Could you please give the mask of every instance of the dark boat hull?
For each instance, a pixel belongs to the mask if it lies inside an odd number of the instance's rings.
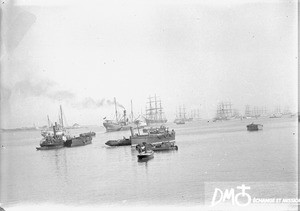
[[[138,159],[140,160],[147,159],[148,160],[154,157],[154,152],[152,151],[153,152],[142,153],[137,155]]]
[[[257,124],[249,124],[251,125],[247,125],[247,130],[250,131],[255,131],[262,130],[263,129],[263,125]]]
[[[44,146],[36,147],[37,150],[48,150],[59,149],[64,147],[64,145],[59,145],[55,146]]]
[[[151,149],[154,151],[163,151],[174,150],[178,150],[178,146],[174,146],[170,147],[155,147]]]
[[[126,146],[131,145],[131,140],[129,139],[122,139],[120,140],[110,140],[105,143],[106,145],[111,146]]]
[[[65,147],[74,147],[87,145],[92,143],[92,137],[90,136],[79,136],[81,137],[77,137],[70,139],[68,139],[65,143]]]

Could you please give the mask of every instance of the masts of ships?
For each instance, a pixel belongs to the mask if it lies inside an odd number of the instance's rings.
[[[155,95],[156,96],[152,97],[151,96],[148,98],[149,100],[146,106],[146,121],[147,125],[151,124],[160,123],[166,123],[167,121],[167,120],[164,116],[163,108],[162,107],[161,100]]]
[[[186,120],[186,116],[185,107],[183,106],[184,107],[179,106],[179,111],[176,115],[176,119],[175,119],[174,123],[179,124],[185,124]]]
[[[177,112],[176,116],[176,120],[175,118],[174,123],[179,124],[185,124],[185,122],[189,122],[193,120],[193,117],[187,118],[186,114],[186,110],[185,106],[179,106],[179,112]]]
[[[66,130],[64,128],[63,115],[62,108],[60,105],[60,116],[59,114],[60,128],[56,122],[55,121],[55,125],[53,127],[53,133],[48,132],[44,134],[42,133],[43,138],[40,143],[40,147],[36,147],[37,150],[43,150],[56,149],[64,147],[68,147],[81,146],[89,144],[91,144],[92,140],[92,136],[96,136],[94,132],[90,132],[81,134],[77,137],[71,137],[70,135],[66,134]]]
[[[114,98],[115,110],[115,120],[107,120],[105,117],[104,120],[103,125],[106,129],[107,132],[119,131],[124,130],[129,130],[131,126],[132,127],[134,128],[139,127],[143,127],[143,125],[142,121],[140,121],[134,120],[133,113],[132,104],[132,100],[131,103],[131,118],[130,116],[131,121],[127,116],[125,108],[123,111],[123,116],[120,118],[119,119],[117,107],[116,98]]]

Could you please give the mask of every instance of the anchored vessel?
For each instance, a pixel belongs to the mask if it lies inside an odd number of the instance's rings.
[[[138,159],[141,160],[148,160],[154,157],[154,152],[152,151],[145,151],[147,152],[142,152],[137,155]]]
[[[152,146],[151,150],[156,151],[161,151],[174,150],[178,150],[178,146],[176,144],[175,146],[175,141],[165,141],[167,142],[155,143],[151,144]]]
[[[262,130],[263,129],[263,125],[259,124],[256,124],[252,123],[248,125],[247,126],[247,130],[249,131],[253,131]]]
[[[66,133],[66,130],[63,124],[62,110],[62,106],[60,104],[60,112],[59,119],[59,123],[55,125],[56,134],[65,133]],[[41,135],[44,137],[49,136],[49,135],[53,136],[53,126],[54,126],[51,122],[48,115],[47,116],[47,121],[48,125],[42,129],[44,130],[41,131]]]
[[[107,132],[119,131],[126,130],[130,130],[130,127],[142,127],[142,125],[141,121],[135,121],[133,120],[132,101],[131,102],[131,117],[130,119],[127,117],[126,110],[123,111],[123,115],[120,119],[118,115],[116,99],[114,97],[115,111],[115,120],[107,120],[105,117],[104,120],[103,125],[106,129]]]
[[[186,124],[184,123],[193,121],[194,117],[193,118],[193,114],[191,111],[191,117],[188,118],[186,115],[186,110],[185,106],[179,106],[179,109],[176,114],[176,120],[175,118],[174,123],[179,124]]]
[[[81,134],[77,137],[71,137],[66,131],[64,127],[62,108],[60,105],[60,117],[59,115],[60,127],[55,121],[55,125],[51,128],[53,128],[53,133],[48,131],[44,136],[40,143],[40,147],[36,147],[37,150],[43,150],[58,149],[64,147],[68,147],[81,146],[89,144],[91,144],[92,138],[92,137],[96,135],[94,132],[83,133]]]
[[[88,133],[84,133],[79,135],[78,137],[70,138],[67,139],[64,144],[65,147],[70,147],[83,146],[89,144],[93,143],[92,142],[92,138],[94,135],[93,131]]]
[[[122,146],[131,145],[131,140],[132,139],[123,137],[123,139],[115,140],[110,140],[105,143],[106,145],[111,146]]]
[[[161,126],[160,130],[151,131],[151,133],[149,130],[148,134],[134,134],[132,127],[131,130],[131,138],[130,136],[131,141],[131,145],[134,146],[145,143],[148,144],[156,143],[160,142],[169,141],[175,140],[175,132],[174,130],[170,131],[166,128],[164,127],[162,128]]]
[[[53,125],[53,135],[49,134],[44,137],[41,141],[40,143],[40,147],[36,147],[37,150],[43,150],[58,149],[64,147],[64,144],[65,142],[69,137],[62,132],[57,133],[56,130],[57,124],[56,122],[54,127]]]
[[[148,98],[149,100],[146,106],[146,116],[145,118],[147,125],[159,123],[166,123],[167,121],[167,120],[164,116],[163,108],[162,107],[161,100],[155,95],[156,96],[152,97],[151,96]]]
[[[220,102],[218,105],[217,110],[217,114],[213,121],[222,120],[229,120],[239,118],[239,114],[237,109],[233,109],[232,107],[232,103],[230,102]]]
[[[56,124],[58,123],[56,121],[54,126],[52,126],[53,132],[52,134],[52,131],[46,131],[48,132],[44,134],[42,133],[43,138],[40,143],[40,147],[36,147],[37,150],[45,150],[56,149],[64,147],[64,143],[69,137],[64,128],[63,115],[62,111],[62,107],[60,104],[60,113],[59,117],[60,125]],[[48,121],[48,124],[50,124],[50,121]]]

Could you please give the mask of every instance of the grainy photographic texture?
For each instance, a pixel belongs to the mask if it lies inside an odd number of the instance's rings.
[[[298,81],[297,0],[262,1],[154,0],[73,1],[1,0],[1,149],[0,206],[7,210],[43,210],[47,209],[76,210],[122,209],[134,210],[160,208],[168,209],[213,210],[297,210],[298,201]]]

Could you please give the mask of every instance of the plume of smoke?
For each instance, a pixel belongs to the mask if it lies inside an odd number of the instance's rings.
[[[75,107],[88,108],[98,108],[104,106],[110,106],[114,105],[114,101],[113,100],[102,98],[104,99],[98,100],[94,100],[93,98],[89,97],[88,97],[83,100],[75,105]],[[118,102],[116,102],[116,105],[121,108],[124,109],[126,108],[121,104]]]
[[[1,94],[1,98],[5,97],[8,101],[13,91],[18,97],[31,97],[29,96],[38,97],[45,97],[50,99],[59,101],[63,100],[69,103],[74,107],[81,108],[98,108],[104,106],[111,106],[115,104],[114,100],[106,99],[104,98],[100,100],[95,100],[89,96],[82,101],[76,102],[76,96],[74,93],[67,90],[55,90],[56,83],[52,81],[48,80],[43,80],[35,81],[28,79],[24,79],[24,80],[17,82],[12,89],[3,89]],[[126,108],[118,102],[116,102],[117,107],[124,109]]]
[[[14,85],[12,91],[15,93],[20,96],[26,97],[31,96],[38,97],[42,96],[53,100],[71,100],[75,99],[75,94],[69,91],[65,90],[59,90],[57,91],[53,90],[56,84],[55,82],[48,80],[33,81],[26,79],[23,80],[18,82]]]

